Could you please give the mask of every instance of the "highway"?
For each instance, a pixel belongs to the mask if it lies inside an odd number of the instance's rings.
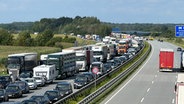
[[[152,46],[152,51],[145,62],[137,69],[138,70],[124,81],[126,82],[123,83],[114,91],[101,102],[101,104],[174,104],[175,102],[175,98],[174,87],[177,77],[177,70],[180,66],[180,52],[176,52],[177,46],[171,44],[166,42],[159,42],[155,40],[153,41],[149,41],[149,42]],[[174,57],[175,55],[174,68],[174,72],[160,72],[158,71],[159,67],[159,52],[160,48],[169,48],[174,49],[175,52]]]

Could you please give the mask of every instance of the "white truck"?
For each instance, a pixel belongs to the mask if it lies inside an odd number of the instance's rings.
[[[58,75],[58,70],[56,70],[55,65],[40,65],[38,66],[33,68],[33,77],[36,77],[41,76],[46,78],[46,83],[52,83],[53,81],[54,80],[55,80]]]
[[[106,45],[101,44],[97,44],[92,47],[92,48],[94,56],[94,59],[95,57],[98,61],[105,62],[107,61],[107,57],[108,49]]]
[[[33,52],[31,53],[24,53],[12,54],[8,55],[7,68],[9,70],[7,70],[9,74],[13,74],[11,75],[16,79],[20,77],[18,76],[22,73],[32,73],[33,71],[33,69],[36,65],[37,67],[37,53]]]
[[[98,71],[97,75],[100,76],[101,76],[107,72],[104,67],[104,66],[103,62],[93,62],[90,67],[90,71],[93,72],[93,69],[96,68],[98,69]]]
[[[184,96],[184,74],[178,74],[178,77],[177,82],[175,86],[176,98],[176,104],[184,104],[184,98],[183,100]]]
[[[79,47],[72,47],[61,50],[64,52],[75,52],[76,54],[76,66],[79,70],[80,71],[89,71],[90,64],[93,62],[93,52],[94,51],[90,50],[90,48],[86,46],[83,46]]]

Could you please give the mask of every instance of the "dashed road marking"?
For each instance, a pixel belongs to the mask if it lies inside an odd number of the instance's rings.
[[[147,92],[149,92],[150,88],[149,89],[148,87]]]
[[[154,82],[155,81],[152,81],[152,85]]]
[[[141,101],[142,103],[144,100],[144,98],[142,98]]]
[[[175,102],[175,99],[172,99],[172,104],[176,103]]]

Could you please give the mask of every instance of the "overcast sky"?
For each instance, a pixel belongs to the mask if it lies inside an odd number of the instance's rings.
[[[57,18],[65,16],[66,17],[70,17],[74,18],[76,16],[92,16],[96,17],[101,20],[100,21],[104,22],[119,23],[184,23],[184,0],[0,0],[0,23],[22,22],[26,22],[31,21],[31,22],[38,21],[42,18]]]

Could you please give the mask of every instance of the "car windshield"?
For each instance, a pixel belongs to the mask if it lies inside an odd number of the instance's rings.
[[[53,91],[49,91],[45,92],[45,95],[50,96],[57,96],[58,95],[57,92]]]
[[[20,87],[24,87],[25,85],[25,83],[23,82],[14,82],[20,85]]]
[[[63,90],[68,90],[69,89],[69,85],[67,84],[58,84],[56,87],[56,89]]]
[[[86,81],[86,79],[87,81],[86,76],[77,76],[76,79],[78,81]]]
[[[1,78],[0,76],[0,81],[10,81],[10,77],[8,76],[2,76]]]
[[[2,90],[0,90],[0,95],[4,94],[4,91]]]
[[[39,77],[34,77],[36,81],[37,80],[41,80],[43,78]]]
[[[42,101],[42,98],[44,97],[40,96],[33,96],[29,99],[35,100],[33,101],[38,101],[38,102]]]
[[[18,90],[19,89],[18,86],[9,86],[5,89],[8,90]]]
[[[20,76],[20,78],[29,78],[30,76],[30,74],[28,73],[21,73]]]
[[[34,82],[34,80],[32,79],[27,79],[24,81],[27,81],[29,83],[30,82]]]

